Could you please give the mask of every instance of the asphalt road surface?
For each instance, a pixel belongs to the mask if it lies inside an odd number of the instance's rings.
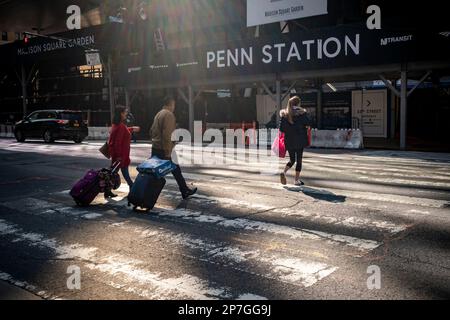
[[[224,164],[197,163],[183,165],[186,179],[199,188],[199,194],[184,202],[171,175],[155,210],[147,214],[133,212],[126,204],[127,186],[123,185],[118,192],[120,197],[106,202],[101,195],[89,208],[76,208],[67,191],[88,169],[105,167],[109,164],[97,151],[102,143],[56,143],[49,146],[39,142],[17,143],[13,140],[1,139],[0,146],[0,277],[2,291],[17,288],[37,298],[52,299],[441,299],[450,297],[450,155],[391,151],[362,151],[308,150],[305,155],[303,179],[307,187],[281,186],[274,167],[275,159],[247,162],[234,157],[211,154],[204,158],[233,160]],[[142,143],[133,145],[133,177],[136,173],[134,167],[149,155],[150,145]]]

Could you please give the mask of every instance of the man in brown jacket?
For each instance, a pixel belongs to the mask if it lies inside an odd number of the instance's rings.
[[[172,133],[176,130],[175,105],[176,103],[174,97],[166,97],[164,100],[164,107],[155,117],[150,133],[152,142],[152,155],[165,160],[172,160],[172,153],[175,146],[174,142],[172,140]],[[186,182],[182,174],[180,166],[178,164],[173,172],[173,173],[178,185],[183,198],[186,199],[197,192],[197,188],[191,189],[187,186]]]

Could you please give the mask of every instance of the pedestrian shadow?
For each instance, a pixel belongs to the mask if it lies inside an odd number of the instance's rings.
[[[348,197],[340,195],[337,195],[329,191],[325,190],[316,189],[308,187],[300,186],[292,186],[294,187],[285,186],[284,189],[291,192],[303,193],[303,194],[312,198],[316,200],[329,202],[334,203],[344,203]]]

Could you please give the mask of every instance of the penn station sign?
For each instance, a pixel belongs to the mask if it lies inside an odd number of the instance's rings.
[[[384,30],[369,30],[363,26],[341,26],[329,28],[291,32],[287,34],[256,38],[250,38],[222,43],[214,43],[210,45],[166,51],[164,55],[158,54],[148,55],[144,49],[137,55],[130,55],[122,61],[120,81],[127,85],[141,85],[145,83],[156,83],[159,85],[172,84],[184,85],[193,81],[202,81],[274,74],[293,73],[297,72],[335,70],[347,68],[371,67],[379,65],[389,65],[417,61],[440,61],[448,58],[450,51],[448,39],[437,34],[407,32],[403,30],[396,31]]]
[[[360,45],[361,37],[359,33],[352,35],[346,35],[339,37],[334,36],[323,39],[308,39],[296,41],[270,43],[238,48],[217,50],[206,52],[206,68],[209,69],[215,68],[219,69],[237,67],[242,67],[255,64],[261,65],[286,64],[313,61],[320,61],[326,59],[334,59],[340,57],[355,57],[360,55]]]
[[[247,26],[249,27],[277,22],[303,18],[326,14],[328,13],[327,0],[247,0]]]

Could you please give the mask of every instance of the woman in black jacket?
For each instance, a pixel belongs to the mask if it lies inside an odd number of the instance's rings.
[[[286,166],[285,171],[280,176],[282,185],[287,185],[286,173],[296,164],[295,185],[300,186],[305,184],[299,179],[302,171],[302,165],[304,148],[308,147],[308,129],[310,125],[310,120],[306,110],[301,107],[301,102],[300,97],[296,96],[291,98],[286,109],[281,111],[281,118],[280,131],[285,134],[285,141],[286,149],[289,153],[290,161]]]

